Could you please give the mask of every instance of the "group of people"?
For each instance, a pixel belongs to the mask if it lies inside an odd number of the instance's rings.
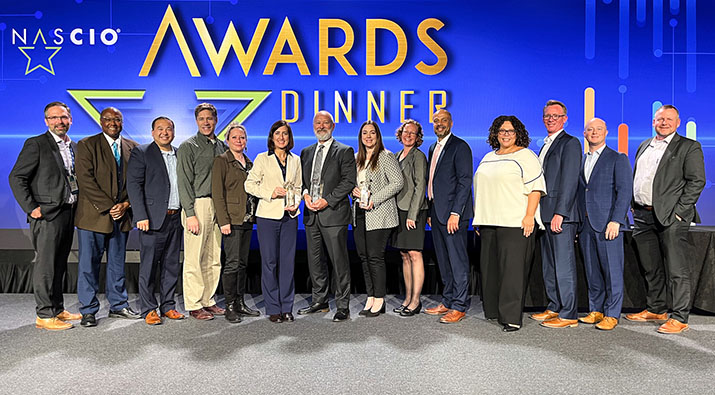
[[[528,273],[537,241],[541,246],[544,284],[549,303],[545,311],[529,316],[549,328],[575,327],[581,321],[609,331],[619,323],[623,294],[623,235],[629,208],[633,210],[634,236],[648,286],[646,310],[624,316],[631,321],[666,321],[657,331],[674,334],[686,330],[690,301],[689,270],[685,256],[689,223],[700,221],[694,206],[706,182],[701,144],[675,134],[680,122],[678,110],[669,104],[658,109],[652,122],[657,135],[639,146],[633,174],[627,156],[606,147],[607,124],[597,117],[587,123],[583,132],[588,148],[585,156],[579,140],[562,129],[568,117],[564,103],[552,100],[543,108],[543,120],[548,134],[538,155],[528,148],[531,140],[523,123],[516,116],[499,116],[492,122],[487,142],[493,150],[483,157],[474,175],[470,144],[452,133],[452,114],[440,108],[431,119],[437,140],[425,155],[419,148],[425,138],[421,124],[409,118],[394,133],[403,148],[395,154],[385,149],[379,124],[368,120],[358,128],[358,152],[333,138],[335,123],[329,112],[319,111],[312,120],[316,142],[295,155],[292,125],[280,119],[268,131],[267,150],[251,160],[246,154],[248,135],[245,126],[233,122],[226,129],[224,142],[216,136],[217,112],[213,104],[201,103],[194,111],[198,132],[175,148],[173,120],[162,115],[151,122],[152,143],[140,145],[122,135],[123,116],[117,108],[105,108],[100,114],[101,133],[74,143],[67,133],[72,123],[71,109],[61,101],[48,104],[43,112],[48,131],[27,140],[9,177],[14,196],[27,215],[36,254],[33,276],[38,328],[57,330],[72,328],[74,319],[87,328],[97,325],[100,261],[107,252],[105,290],[112,318],[144,319],[149,326],[186,317],[177,310],[174,296],[181,271],[184,307],[195,320],[209,320],[218,315],[235,324],[244,316],[260,316],[244,302],[248,256],[255,223],[261,255],[261,285],[266,314],[271,322],[294,322],[294,265],[300,204],[303,211],[312,294],[311,303],[296,312],[301,315],[329,311],[328,298],[331,283],[337,309],[332,321],[349,320],[350,272],[347,241],[351,225],[364,276],[367,298],[360,315],[373,318],[385,312],[386,277],[385,250],[388,245],[400,250],[406,298],[393,312],[409,318],[423,311],[420,296],[424,278],[423,251],[425,226],[429,224],[443,287],[441,304],[424,310],[446,324],[462,321],[470,305],[467,243],[470,221],[481,240],[480,277],[485,318],[497,321],[507,333],[521,328]],[[128,305],[124,273],[127,234],[134,225],[140,232],[139,313]],[[78,292],[80,315],[64,309],[62,286],[75,225],[79,241]],[[577,234],[584,258],[590,313],[577,318],[575,240]],[[214,298],[221,278],[227,308],[218,307]],[[666,285],[673,295],[671,306],[665,302]],[[183,236],[183,268],[179,258]]]

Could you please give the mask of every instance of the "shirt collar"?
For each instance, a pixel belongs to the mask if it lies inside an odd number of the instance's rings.
[[[122,137],[121,134],[118,136],[116,140],[111,138],[110,136],[103,132],[102,133],[109,144],[110,146],[111,147],[114,142],[117,142],[118,145],[121,146]]]
[[[563,129],[560,130],[549,136],[547,136],[547,137],[551,143],[552,142],[565,130]]]
[[[596,156],[600,157],[600,156],[604,150],[606,146],[606,144],[600,147],[600,148],[593,152],[589,151],[587,154],[591,155],[592,153],[595,158]]]
[[[672,133],[664,139],[662,140],[658,140],[655,136],[652,140],[652,142],[658,142],[660,143],[665,142],[665,144],[669,144],[672,140],[676,134],[676,132]]]
[[[198,130],[197,135],[200,141],[202,141],[206,144],[214,144],[218,142],[218,137],[214,135],[214,139],[211,139],[199,131]]]
[[[65,134],[67,140],[66,141],[61,138],[55,134],[50,131],[51,132],[49,132],[57,144],[58,143],[63,143],[67,144],[71,143],[71,138],[68,136],[70,135]]]
[[[437,143],[437,144],[442,145],[443,149],[449,139],[452,135],[452,134],[451,130],[441,141],[438,138]]]

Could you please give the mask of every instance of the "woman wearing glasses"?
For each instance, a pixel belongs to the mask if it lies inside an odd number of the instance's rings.
[[[498,320],[505,332],[515,331],[521,328],[527,272],[534,252],[534,231],[539,201],[546,191],[543,173],[537,155],[528,148],[530,141],[527,130],[517,116],[502,116],[496,117],[489,130],[488,143],[494,151],[487,153],[480,163],[474,176],[475,212],[473,223],[481,237],[480,269],[485,317],[489,320]]]
[[[398,226],[393,234],[391,246],[400,250],[405,288],[405,299],[401,305],[392,311],[403,316],[413,316],[421,311],[421,306],[420,296],[424,280],[424,270],[422,253],[424,242],[428,204],[425,197],[427,166],[427,160],[425,154],[417,148],[423,143],[423,133],[421,125],[416,120],[408,119],[396,130],[396,138],[403,144],[403,149],[395,154],[403,174],[404,184],[397,197],[397,202],[399,221]]]

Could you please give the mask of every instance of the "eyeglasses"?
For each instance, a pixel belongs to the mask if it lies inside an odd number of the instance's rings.
[[[498,129],[498,135],[505,136],[511,136],[516,134],[516,132],[514,129],[508,130],[504,129],[500,129],[499,131]]]
[[[53,122],[60,120],[64,122],[68,121],[71,118],[68,116],[49,116],[51,117],[46,117],[46,120]]]
[[[122,118],[118,117],[111,118],[109,117],[101,117],[101,120],[105,122],[110,122],[114,121],[115,122],[120,123],[123,121]]]
[[[547,115],[543,115],[543,119],[546,120],[552,119],[555,120],[567,116],[564,114],[545,114]]]

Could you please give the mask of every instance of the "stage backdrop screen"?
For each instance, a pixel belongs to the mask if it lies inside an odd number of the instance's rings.
[[[379,123],[386,147],[394,153],[401,148],[393,134],[403,119],[413,118],[422,123],[425,131],[424,153],[435,140],[430,119],[435,109],[448,108],[453,115],[453,133],[467,140],[472,149],[474,169],[488,150],[487,130],[495,116],[512,113],[523,121],[532,137],[531,148],[538,153],[546,133],[541,117],[545,101],[558,98],[568,106],[567,132],[582,138],[584,121],[597,116],[608,122],[608,146],[628,154],[632,164],[639,142],[654,135],[652,116],[661,103],[679,107],[682,121],[678,132],[703,144],[708,182],[697,205],[704,225],[715,225],[715,194],[712,190],[715,114],[715,2],[683,0],[407,1],[281,1],[37,0],[4,1],[0,7],[0,121],[0,175],[6,180],[25,139],[46,131],[42,110],[47,103],[60,100],[72,107],[73,123],[68,134],[76,141],[100,131],[99,112],[108,105],[120,109],[124,116],[124,135],[141,143],[150,142],[151,119],[164,114],[176,123],[176,146],[197,132],[192,110],[201,102],[211,102],[219,109],[217,133],[236,120],[248,129],[248,155],[252,158],[265,150],[269,125],[281,118],[291,122],[296,141],[294,153],[315,142],[311,120],[317,109],[328,110],[336,119],[335,138],[356,148],[358,128],[368,118]],[[23,229],[28,225],[5,180],[0,185],[0,229]]]

